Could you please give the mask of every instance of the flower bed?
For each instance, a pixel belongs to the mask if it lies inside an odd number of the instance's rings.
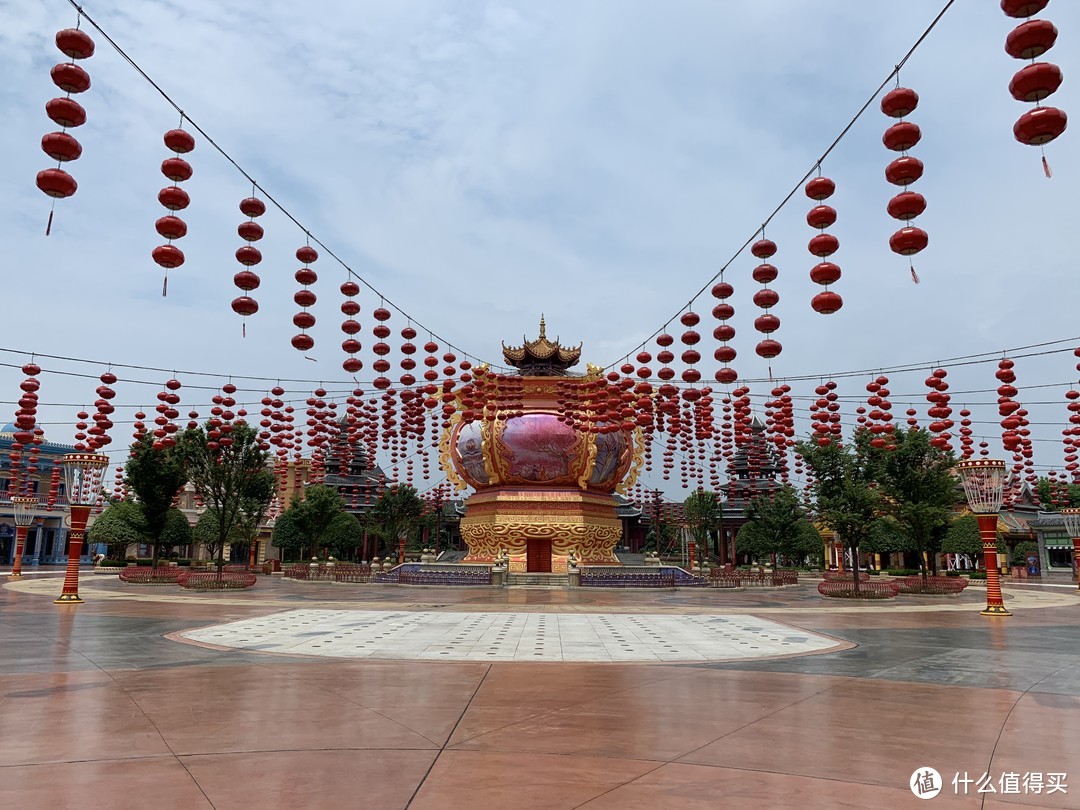
[[[176,582],[185,589],[200,590],[237,590],[249,588],[256,584],[257,576],[253,573],[234,571],[224,571],[220,573],[214,572],[183,572]]]
[[[128,566],[119,572],[119,579],[125,583],[138,584],[174,584],[185,570],[177,566],[170,566],[154,568],[147,566]]]
[[[929,576],[925,579],[921,576],[909,576],[894,580],[901,593],[942,595],[957,594],[964,590],[968,583],[966,579],[960,577],[938,576]]]
[[[824,580],[818,584],[818,591],[821,595],[832,598],[867,599],[886,599],[896,597],[899,592],[899,587],[893,581],[885,582],[876,581],[872,583],[860,581],[858,591],[854,591],[855,583],[852,579],[834,579]]]

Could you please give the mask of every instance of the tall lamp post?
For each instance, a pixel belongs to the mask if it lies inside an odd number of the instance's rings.
[[[101,496],[103,478],[108,465],[108,456],[91,452],[67,453],[61,461],[65,479],[66,493],[69,502],[71,515],[71,527],[68,540],[68,558],[62,593],[54,602],[58,604],[78,604],[83,602],[78,593],[79,567],[79,558],[85,535],[87,522],[91,509],[96,506]]]
[[[1061,511],[1064,521],[1065,527],[1073,543],[1074,571],[1080,571],[1080,508],[1063,508]],[[1080,576],[1078,576],[1078,588],[1080,588]]]
[[[984,564],[987,578],[987,606],[980,614],[990,616],[1012,616],[1010,612],[1005,608],[1001,591],[999,569],[997,557],[997,523],[1003,497],[1006,474],[1006,465],[1004,461],[992,459],[968,459],[957,462],[956,466],[970,510],[976,515],[983,547]]]
[[[22,559],[29,526],[33,519],[33,510],[37,503],[36,497],[28,496],[13,496],[11,500],[16,526],[15,553],[11,578],[21,578]]]

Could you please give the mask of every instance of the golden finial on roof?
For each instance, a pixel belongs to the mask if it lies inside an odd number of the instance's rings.
[[[545,315],[541,314],[539,328],[539,340],[546,340],[546,328],[544,316]]]

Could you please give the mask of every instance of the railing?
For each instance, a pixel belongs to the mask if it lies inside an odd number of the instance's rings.
[[[957,594],[964,590],[968,584],[968,579],[960,577],[936,576],[929,576],[924,579],[920,574],[891,580],[898,586],[900,593],[915,594],[948,595]]]
[[[372,577],[372,572],[370,564],[346,563],[337,563],[334,565],[333,576],[335,582],[342,582],[361,583],[370,582]]]
[[[617,567],[585,567],[580,570],[580,583],[582,587],[674,588],[676,587],[676,578],[675,571],[680,569],[665,567],[650,570],[632,569],[625,569]]]
[[[405,564],[396,568],[398,584],[413,585],[474,586],[490,585],[492,581],[491,569],[486,566],[448,566],[442,567],[420,566],[415,569]],[[393,575],[393,571],[387,573]]]
[[[225,571],[212,573],[184,571],[176,580],[177,584],[186,589],[197,590],[239,590],[249,588],[256,584],[258,578],[255,574],[244,571]]]
[[[818,584],[818,591],[822,596],[837,598],[864,599],[886,599],[896,597],[900,590],[898,585],[891,581],[859,582],[859,591],[855,591],[855,583],[851,578],[824,580]]]
[[[774,571],[754,570],[741,570],[727,571],[720,569],[712,569],[708,582],[709,587],[726,588],[755,587],[779,587],[798,584],[798,571],[786,569]]]
[[[185,570],[176,566],[167,566],[155,568],[144,566],[129,566],[122,569],[119,573],[119,579],[123,582],[133,584],[174,584]]]
[[[841,571],[833,570],[826,570],[824,574],[825,581],[842,580],[852,581],[852,574],[850,570]],[[869,582],[870,576],[867,572],[861,571],[859,577],[860,582]]]

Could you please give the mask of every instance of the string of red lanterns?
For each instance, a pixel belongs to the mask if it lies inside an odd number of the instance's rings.
[[[1030,64],[1016,72],[1009,84],[1009,92],[1017,101],[1034,102],[1035,107],[1022,114],[1015,123],[1013,129],[1014,137],[1022,144],[1042,147],[1060,136],[1067,127],[1067,117],[1063,110],[1050,106],[1042,107],[1041,102],[1059,89],[1063,79],[1061,69],[1053,63],[1034,61],[1054,46],[1058,35],[1056,27],[1048,20],[1028,19],[1018,25],[1008,34],[1005,44],[1005,51],[1015,59],[1030,60]],[[1001,7],[1007,16],[1018,19],[1030,18],[1048,5],[1049,0],[1002,0]],[[1042,150],[1042,165],[1047,179],[1052,175],[1044,150]]]
[[[234,299],[231,304],[233,311],[245,318],[258,312],[259,306],[256,300],[248,294],[260,286],[261,281],[258,275],[251,269],[262,261],[262,253],[252,244],[263,238],[264,230],[254,219],[265,213],[266,205],[259,199],[253,196],[242,200],[239,205],[239,210],[249,219],[238,226],[237,233],[247,243],[236,250],[235,258],[245,268],[233,276],[233,283],[245,294]],[[242,323],[242,335],[246,337],[246,322]]]
[[[841,268],[833,262],[826,260],[833,255],[839,247],[839,240],[824,230],[836,223],[837,213],[833,207],[824,203],[835,191],[835,183],[827,177],[819,176],[808,181],[804,189],[807,197],[818,203],[807,213],[806,220],[809,226],[821,231],[809,240],[808,249],[811,254],[821,260],[810,270],[810,277],[813,282],[822,286],[826,289],[812,298],[811,307],[820,314],[834,314],[844,305],[841,296],[829,289],[829,285],[838,281],[841,276]]]
[[[764,310],[764,314],[757,317],[754,322],[755,329],[766,337],[757,344],[755,352],[763,358],[770,359],[779,355],[782,350],[782,345],[770,336],[780,327],[780,319],[769,310],[779,302],[779,293],[767,286],[778,277],[778,270],[774,265],[765,261],[774,255],[777,249],[776,243],[763,237],[751,246],[751,253],[761,261],[752,272],[753,279],[762,285],[762,289],[758,290],[753,297],[754,304]]]
[[[297,270],[294,276],[296,281],[302,285],[302,289],[294,294],[294,301],[302,307],[301,311],[293,316],[292,323],[301,330],[299,335],[294,336],[291,340],[292,345],[299,350],[306,351],[314,347],[314,340],[305,332],[316,324],[316,317],[307,310],[316,302],[316,294],[308,288],[317,281],[317,275],[310,265],[319,259],[317,251],[308,244],[296,249],[295,257],[304,265]]]
[[[928,244],[928,236],[924,230],[913,225],[912,221],[926,210],[926,200],[922,195],[908,188],[922,176],[923,166],[921,161],[908,155],[907,151],[921,140],[921,131],[917,124],[904,120],[918,106],[919,96],[913,89],[899,86],[899,81],[897,87],[885,94],[881,102],[881,109],[884,114],[900,121],[888,127],[883,136],[883,144],[891,151],[900,152],[901,156],[893,160],[886,168],[885,174],[887,181],[904,189],[890,199],[886,209],[890,216],[906,223],[890,237],[889,244],[892,251],[908,258],[912,281],[919,284],[919,277],[914,268],[911,257],[924,249]]]
[[[72,196],[78,187],[74,178],[59,166],[81,157],[82,147],[78,140],[66,131],[70,128],[77,128],[87,121],[86,110],[70,96],[88,91],[91,84],[89,74],[74,61],[92,57],[95,49],[94,42],[84,31],[77,27],[58,31],[55,38],[57,48],[70,58],[71,62],[56,64],[49,72],[53,83],[67,94],[63,97],[56,97],[46,103],[45,110],[49,118],[61,127],[60,131],[46,134],[41,140],[41,148],[50,157],[57,161],[57,166],[37,173],[36,186],[52,199],[45,235],[50,235],[56,200]]]
[[[169,211],[184,210],[190,203],[190,196],[176,184],[192,178],[193,169],[188,161],[179,155],[190,153],[195,147],[194,136],[182,129],[183,119],[180,128],[167,131],[163,137],[166,147],[174,152],[174,156],[163,161],[160,172],[173,183],[161,189],[158,194],[158,200]],[[183,252],[171,242],[185,236],[188,231],[186,222],[174,214],[168,214],[155,221],[156,232],[168,240],[166,244],[156,247],[151,254],[154,261],[165,270],[161,296],[166,297],[168,286],[168,271],[183,265],[185,258]]]

